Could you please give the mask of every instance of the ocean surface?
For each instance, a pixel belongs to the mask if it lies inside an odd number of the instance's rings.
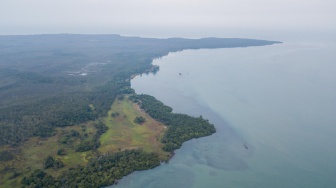
[[[152,188],[220,187],[296,188],[336,187],[336,43],[330,42],[285,42],[281,44],[268,46],[239,48],[188,50],[170,54],[152,62],[160,67],[160,71],[155,74],[144,75],[135,77],[132,81],[132,87],[137,92],[151,95],[173,108],[175,112],[184,113],[195,116],[201,115],[215,125],[218,132],[211,136],[192,140],[184,143],[181,149],[177,150],[175,155],[168,163],[147,171],[136,172],[122,179],[114,188]]]

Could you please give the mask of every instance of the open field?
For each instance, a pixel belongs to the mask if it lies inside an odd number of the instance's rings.
[[[154,152],[158,153],[162,156],[166,156],[168,154],[162,151],[163,144],[159,140],[163,133],[166,127],[159,122],[153,119],[147,114],[140,109],[137,105],[133,103],[125,96],[124,99],[115,101],[111,109],[108,114],[108,117],[104,118],[104,123],[109,127],[108,132],[101,136],[101,145],[99,149],[101,153],[111,152],[126,149],[142,148],[145,151],[150,152]],[[138,116],[145,117],[146,122],[140,125],[141,124],[134,123],[134,119]],[[112,113],[118,113],[117,117],[112,117]]]

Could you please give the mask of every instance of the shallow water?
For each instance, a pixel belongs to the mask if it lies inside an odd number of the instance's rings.
[[[169,55],[160,59],[156,59],[153,63],[160,66],[160,71],[155,75],[151,74],[139,76],[132,80],[132,86],[137,93],[144,93],[154,96],[169,106],[173,107],[174,111],[197,116],[202,115],[216,125],[217,133],[211,136],[186,142],[169,163],[148,171],[136,172],[122,179],[119,184],[112,187],[151,187],[155,188],[166,187],[265,187],[336,187],[336,150],[334,145],[336,141],[336,48],[335,43],[315,42],[296,42],[269,46],[242,48],[206,50],[187,50]]]

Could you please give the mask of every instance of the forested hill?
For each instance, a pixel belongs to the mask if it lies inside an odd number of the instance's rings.
[[[57,35],[0,36],[0,146],[8,144],[14,146],[33,136],[47,137],[53,135],[55,127],[61,127],[73,125],[95,119],[106,114],[117,95],[132,92],[130,88],[130,79],[132,75],[144,73],[159,69],[151,65],[152,60],[172,52],[188,49],[242,47],[268,45],[274,44],[279,42],[272,41],[245,39],[223,39],[219,38],[189,39],[176,38],[166,39],[157,39],[133,37],[125,37],[117,35],[82,35],[60,34]]]

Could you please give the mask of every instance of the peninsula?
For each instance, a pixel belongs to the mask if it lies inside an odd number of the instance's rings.
[[[133,37],[125,37],[118,35],[84,35],[60,34],[49,35],[0,36],[0,187],[100,187],[114,184],[124,176],[138,170],[151,169],[170,159],[178,148],[187,140],[211,135],[216,131],[214,125],[202,118],[173,113],[171,108],[149,95],[138,95],[130,86],[130,79],[136,75],[159,71],[159,67],[151,65],[152,60],[166,55],[171,52],[175,52],[187,49],[216,48],[226,48],[271,45],[280,42],[263,40],[224,38],[186,39],[178,38],[160,39]]]

